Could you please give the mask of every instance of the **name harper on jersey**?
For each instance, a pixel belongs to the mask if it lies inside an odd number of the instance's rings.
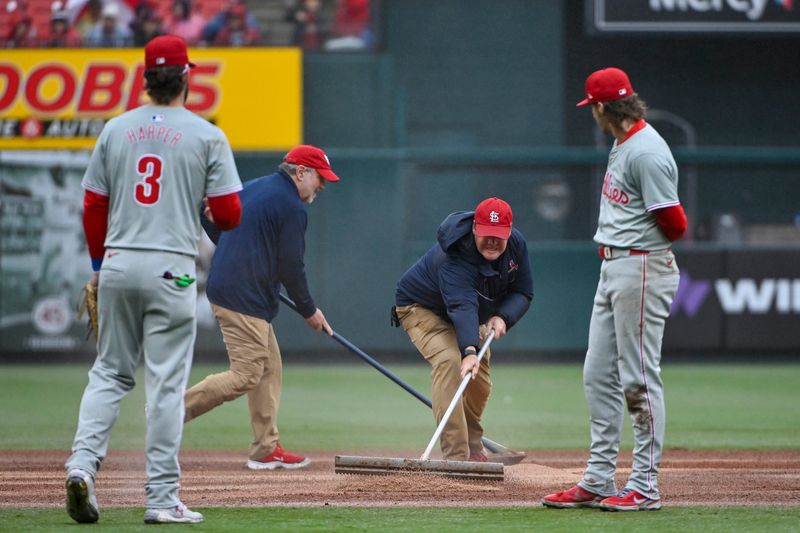
[[[624,205],[629,204],[630,200],[628,194],[623,190],[612,183],[613,175],[608,171],[605,176],[602,191],[603,195],[612,201]]]
[[[181,140],[183,136],[182,131],[177,131],[172,128],[163,126],[158,126],[151,124],[151,125],[128,129],[126,133],[129,141],[132,145],[142,141],[160,141],[170,147],[175,147]]]

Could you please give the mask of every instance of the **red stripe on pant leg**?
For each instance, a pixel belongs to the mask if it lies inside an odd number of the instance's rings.
[[[640,365],[642,374],[643,382],[646,392],[645,396],[647,401],[648,412],[650,416],[650,434],[651,438],[650,449],[650,469],[652,470],[654,466],[654,446],[655,442],[654,423],[654,416],[650,399],[649,390],[647,381],[645,364],[644,343],[645,309],[646,277],[647,255],[641,255],[642,267],[642,283],[640,307],[639,348]],[[653,488],[652,477],[652,473],[648,471],[648,486],[651,493]]]

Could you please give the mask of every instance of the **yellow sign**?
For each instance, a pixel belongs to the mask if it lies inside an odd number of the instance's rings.
[[[144,86],[143,50],[125,49],[27,49],[4,50],[0,62],[0,149],[91,149],[104,125],[109,119],[148,101]],[[191,72],[188,108],[218,125],[226,134],[234,150],[267,150],[284,151],[302,142],[302,52],[296,48],[209,48],[189,50],[189,57],[197,66]]]

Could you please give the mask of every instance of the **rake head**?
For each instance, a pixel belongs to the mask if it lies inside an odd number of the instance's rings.
[[[502,463],[414,459],[348,456],[335,456],[335,473],[342,474],[363,474],[367,475],[396,474],[439,475],[461,479],[471,479],[489,481],[504,481],[504,468]]]

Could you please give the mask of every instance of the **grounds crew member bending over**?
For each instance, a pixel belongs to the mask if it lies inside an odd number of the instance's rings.
[[[207,295],[221,328],[230,361],[229,371],[211,375],[185,392],[186,422],[224,403],[247,393],[253,436],[247,466],[251,469],[301,468],[309,464],[310,460],[284,450],[280,445],[277,420],[282,380],[282,368],[280,351],[271,323],[279,311],[279,291],[282,284],[311,329],[333,333],[323,314],[315,305],[309,292],[304,269],[305,233],[307,222],[306,204],[310,204],[327,183],[339,181],[323,151],[310,145],[298,145],[287,154],[276,173],[247,182],[240,194],[243,208],[242,223],[236,230],[222,234],[205,219],[203,225],[212,241],[217,245],[211,264],[207,285]]]
[[[501,338],[527,311],[533,298],[533,284],[526,242],[521,233],[512,227],[512,210],[506,202],[497,198],[488,198],[481,202],[474,212],[455,212],[448,216],[438,228],[438,242],[404,274],[398,283],[394,313],[395,325],[402,325],[417,349],[432,366],[432,403],[436,424],[440,422],[464,377],[471,372],[472,380],[443,430],[440,442],[444,460],[487,461],[481,441],[483,434],[481,418],[491,391],[489,371],[490,353],[488,349],[479,366],[477,352],[489,329],[494,328],[496,339]]]

